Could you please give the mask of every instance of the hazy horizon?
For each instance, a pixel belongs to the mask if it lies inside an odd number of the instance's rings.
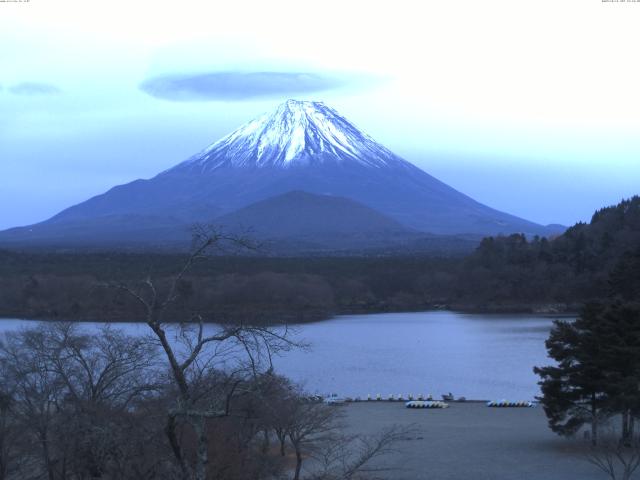
[[[221,6],[193,0],[188,9],[158,2],[92,4],[62,0],[49,5],[36,2],[0,4],[0,59],[7,68],[0,75],[0,203],[12,206],[0,213],[0,229],[38,222],[119,184],[150,177],[182,161],[254,117],[272,109],[287,98],[324,101],[386,147],[456,189],[489,206],[541,224],[588,221],[593,211],[639,193],[640,167],[640,90],[640,67],[634,62],[640,9],[637,5],[577,0],[516,5],[506,1],[411,4],[400,2],[384,8],[364,3],[328,2],[309,19],[304,6],[296,2],[242,3]]]

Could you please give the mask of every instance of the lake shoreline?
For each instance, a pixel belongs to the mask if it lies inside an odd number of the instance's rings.
[[[568,304],[559,303],[503,304],[477,305],[448,303],[446,304],[427,304],[401,308],[394,306],[376,308],[372,307],[344,308],[333,311],[321,311],[315,310],[287,312],[276,312],[264,314],[258,316],[254,313],[232,312],[225,312],[218,314],[203,315],[204,323],[217,324],[227,324],[248,323],[265,326],[274,326],[292,324],[303,324],[327,321],[339,316],[432,312],[445,311],[468,314],[520,314],[572,316],[577,316],[583,305],[578,303]],[[63,317],[50,313],[35,314],[31,312],[16,311],[8,313],[0,311],[0,322],[4,319],[21,319],[48,322],[49,321],[66,321],[86,323],[102,322],[115,324],[122,323],[145,323],[145,319],[136,316],[118,317]],[[252,319],[251,323],[246,321]]]

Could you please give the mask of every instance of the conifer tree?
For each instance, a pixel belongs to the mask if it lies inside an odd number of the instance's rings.
[[[549,356],[558,362],[556,366],[536,367],[533,371],[541,377],[540,385],[542,392],[541,402],[549,421],[550,429],[562,435],[572,435],[586,424],[590,424],[592,442],[596,445],[598,423],[618,414],[622,421],[620,433],[623,444],[629,444],[633,436],[634,418],[640,415],[640,306],[632,303],[588,304],[575,322],[556,321],[546,344]]]
[[[598,337],[594,332],[602,307],[594,304],[585,307],[580,318],[573,322],[556,320],[546,344],[549,356],[557,361],[557,366],[535,367],[533,371],[541,377],[540,385],[542,393],[540,400],[547,416],[550,428],[560,435],[571,436],[586,424],[590,425],[592,444],[597,444],[598,425],[606,411],[607,401],[607,377],[600,362],[601,354],[601,345]]]

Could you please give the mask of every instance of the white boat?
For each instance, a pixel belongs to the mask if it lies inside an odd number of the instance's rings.
[[[335,394],[325,398],[324,401],[327,405],[335,405],[335,406],[339,405],[343,405],[347,403],[347,399],[343,397],[339,397]]]

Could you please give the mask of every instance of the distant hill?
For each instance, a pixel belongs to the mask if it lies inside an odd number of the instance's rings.
[[[241,232],[246,231],[251,235],[263,239],[307,242],[336,248],[347,245],[382,243],[396,243],[403,238],[410,239],[421,237],[418,233],[403,226],[398,222],[366,206],[347,198],[313,194],[301,191],[293,191],[258,202],[216,219],[215,223],[229,230]]]

